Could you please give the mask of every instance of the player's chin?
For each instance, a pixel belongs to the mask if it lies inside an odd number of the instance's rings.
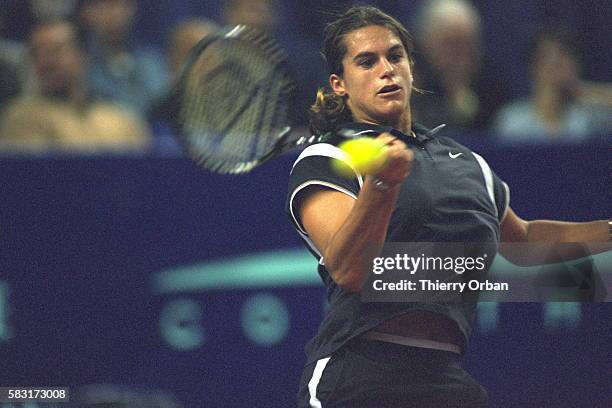
[[[378,111],[378,116],[386,123],[394,123],[403,116],[408,108],[408,104],[401,101],[394,102],[392,103],[388,103],[381,107]]]

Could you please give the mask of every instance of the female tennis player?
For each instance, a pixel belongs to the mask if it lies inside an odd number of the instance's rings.
[[[609,222],[572,223],[549,221],[524,221],[509,208],[509,188],[491,170],[484,159],[458,143],[413,123],[411,116],[410,99],[412,91],[412,43],[408,32],[399,22],[376,8],[360,6],[351,8],[327,26],[324,35],[323,52],[328,64],[330,91],[319,91],[311,113],[311,127],[315,134],[329,133],[328,141],[309,146],[298,157],[292,169],[287,204],[287,213],[296,229],[318,261],[318,271],[327,288],[330,309],[315,337],[307,346],[307,359],[299,391],[299,407],[483,407],[487,405],[487,392],[461,366],[461,357],[466,349],[474,318],[476,304],[390,303],[369,303],[361,301],[360,292],[371,271],[363,267],[362,254],[373,247],[380,251],[385,242],[479,242],[496,244],[501,241],[609,241]],[[369,174],[356,174],[353,178],[341,177],[330,168],[330,160],[343,159],[343,152],[335,145],[334,130],[364,135],[376,135],[387,145],[386,160]]]

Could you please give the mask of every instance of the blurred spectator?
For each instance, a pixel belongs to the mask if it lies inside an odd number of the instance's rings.
[[[137,9],[137,0],[80,0],[77,9],[78,17],[84,31],[90,64],[89,75],[89,82],[92,94],[102,99],[118,102],[144,115],[154,101],[158,99],[167,88],[167,74],[165,64],[161,55],[151,49],[135,44],[133,40],[133,24]]]
[[[41,23],[33,29],[29,42],[29,49],[35,68],[40,88],[40,95],[26,96],[16,100],[7,106],[0,124],[0,146],[4,149],[35,151],[43,151],[56,149],[88,152],[102,150],[131,150],[144,148],[149,141],[145,125],[135,117],[112,105],[96,102],[89,97],[86,86],[85,78],[87,66],[75,29],[69,22],[59,20]]]
[[[11,65],[17,72],[17,82],[13,84],[13,92],[16,88],[20,92],[30,94],[37,92],[38,86],[34,69],[22,42],[32,28],[39,22],[69,18],[74,11],[76,0],[29,0],[11,4],[5,1],[7,4],[4,10],[0,9],[0,32],[3,37],[9,34],[8,38],[0,38],[0,65]],[[7,90],[3,88],[0,92],[4,96]],[[16,30],[15,24],[19,24],[19,30]]]
[[[502,108],[496,116],[495,129],[501,140],[512,143],[533,143],[558,140],[575,141],[585,140],[591,135],[601,135],[612,131],[612,85],[586,83],[580,80],[580,52],[569,29],[559,25],[551,25],[540,32],[536,39],[529,56],[529,63],[532,82],[532,93],[530,97],[510,103]]]
[[[481,34],[481,17],[477,9],[465,0],[433,0],[425,3],[419,12],[416,27],[418,49],[424,54],[416,56],[415,78],[416,86],[426,92],[422,95],[417,94],[413,96],[413,116],[415,120],[431,127],[444,123],[454,128],[481,130],[487,127],[493,114],[507,99],[506,82],[501,73],[484,55]]]
[[[274,0],[223,0],[222,5],[222,22],[227,25],[244,24],[257,28],[276,40],[288,54],[288,63],[295,75],[297,81],[292,102],[296,108],[292,111],[295,115],[291,120],[294,125],[306,127],[308,123],[308,111],[310,106],[315,100],[317,88],[327,83],[327,76],[318,52],[318,44],[310,43],[311,39],[304,36],[297,36],[294,25],[288,16],[288,10],[282,6],[294,4]],[[297,20],[302,16],[296,16]]]
[[[222,3],[222,20],[229,25],[243,24],[248,25],[269,33],[275,33],[280,18],[278,0],[224,0]]]
[[[169,68],[172,77],[176,78],[190,50],[203,38],[215,32],[219,29],[218,25],[212,21],[204,18],[193,18],[180,23],[175,26],[170,35],[170,39],[167,51]]]
[[[181,69],[191,49],[203,38],[217,31],[219,28],[213,21],[203,18],[193,18],[180,23],[175,26],[170,35],[167,50],[168,63],[173,82],[177,80]],[[153,105],[147,116],[154,129],[154,150],[159,153],[179,153],[180,147],[177,142],[173,123],[176,119],[177,114],[176,109],[177,105],[176,96],[171,93],[167,93],[158,101]]]

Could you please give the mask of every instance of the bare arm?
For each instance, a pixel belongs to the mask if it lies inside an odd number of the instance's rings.
[[[603,220],[582,223],[545,220],[539,220],[527,221],[522,219],[510,208],[501,224],[501,242],[546,243],[577,243],[573,251],[571,246],[564,246],[564,253],[538,253],[536,246],[528,251],[512,251],[512,246],[501,247],[502,255],[515,264],[523,266],[558,262],[578,258],[589,255],[579,243],[601,243],[595,246],[591,245],[590,248],[600,252],[612,249],[612,244],[610,240],[608,222]]]
[[[398,197],[401,183],[409,174],[413,157],[412,153],[403,142],[394,139],[387,133],[378,137],[390,144],[387,153],[387,159],[375,176],[390,187],[383,191],[376,186],[371,175],[366,178],[357,200],[343,193],[319,187],[309,189],[302,199],[299,209],[300,218],[306,230],[317,248],[322,255],[327,269],[335,282],[348,291],[355,292],[359,291],[366,280],[368,271],[363,268],[363,254],[366,249],[380,251],[384,243],[392,213]]]

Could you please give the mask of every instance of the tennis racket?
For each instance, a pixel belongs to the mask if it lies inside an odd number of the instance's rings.
[[[295,113],[292,102],[295,83],[288,67],[286,54],[275,42],[262,33],[248,26],[238,25],[204,38],[191,51],[182,70],[173,92],[175,118],[179,137],[188,155],[202,167],[213,172],[225,174],[237,174],[249,172],[256,167],[290,150],[316,142],[320,137],[301,135],[292,130],[291,119]]]

